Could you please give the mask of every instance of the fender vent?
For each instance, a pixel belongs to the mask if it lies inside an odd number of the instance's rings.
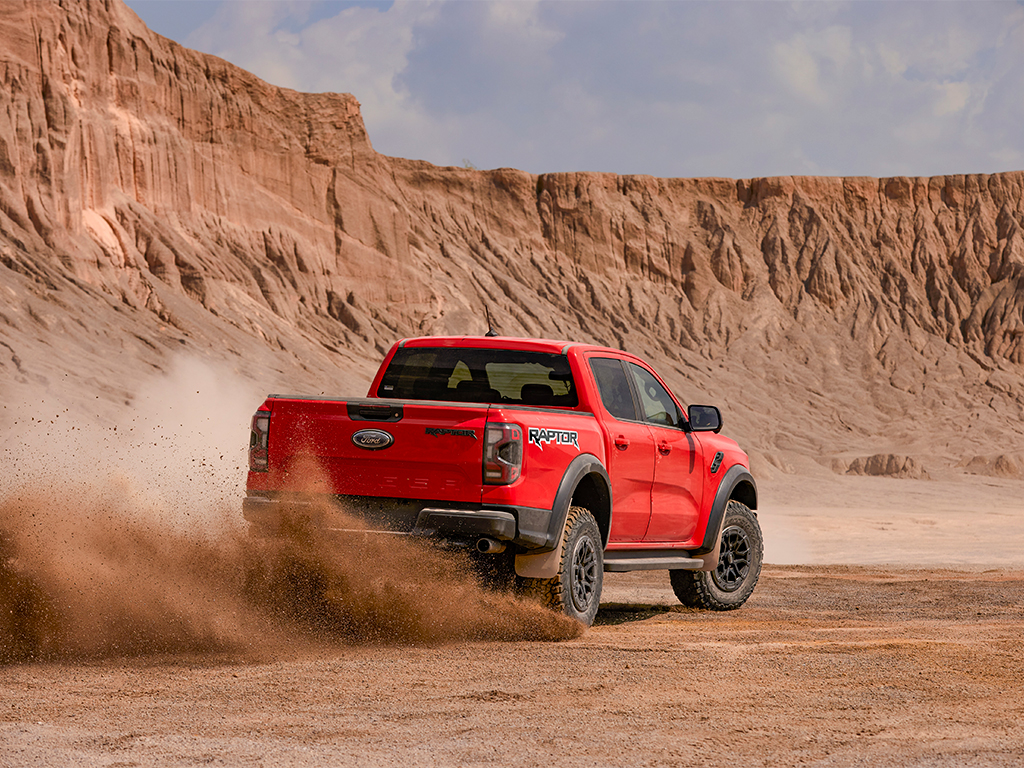
[[[724,456],[723,452],[719,451],[715,455],[710,467],[710,471],[712,474],[716,474],[721,465]]]

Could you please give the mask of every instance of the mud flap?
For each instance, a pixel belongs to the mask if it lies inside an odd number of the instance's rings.
[[[718,536],[715,540],[714,547],[712,551],[701,556],[703,560],[703,566],[698,570],[707,572],[714,571],[717,567],[719,562],[721,549],[721,536],[722,532],[720,526]]]
[[[548,543],[553,540],[552,549],[536,554],[528,553],[515,555],[515,570],[518,577],[548,579],[558,575],[562,548],[565,534],[565,524],[571,503],[582,478],[589,474],[598,474],[604,480],[610,519],[611,496],[611,483],[606,470],[597,457],[591,454],[582,454],[570,463],[562,478],[548,523],[547,538]],[[602,543],[607,545],[607,532]],[[592,515],[600,511],[591,509]],[[606,529],[610,527],[610,522],[607,522]]]
[[[516,554],[515,559],[515,571],[518,576],[528,578],[548,579],[558,576],[564,535],[564,529],[555,546],[552,550],[536,554]]]

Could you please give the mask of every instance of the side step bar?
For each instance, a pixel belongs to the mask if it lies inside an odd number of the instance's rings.
[[[668,556],[652,556],[652,552],[645,552],[639,551],[635,556],[631,553],[620,552],[608,553],[604,562],[604,572],[624,572],[644,570],[700,570],[704,564],[703,559],[684,557],[676,555]]]

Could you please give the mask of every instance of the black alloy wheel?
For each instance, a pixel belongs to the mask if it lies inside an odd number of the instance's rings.
[[[732,498],[727,505],[720,542],[719,558],[715,567],[708,571],[673,570],[669,572],[672,588],[681,603],[689,607],[714,610],[733,610],[742,606],[752,593],[759,579],[763,556],[763,537],[755,514],[743,503]]]
[[[598,577],[598,564],[594,540],[590,536],[584,535],[577,540],[573,553],[571,564],[571,599],[577,611],[583,614],[587,613],[596,597],[596,593],[599,584]]]
[[[720,556],[718,566],[714,571],[712,577],[716,585],[724,592],[734,592],[741,587],[750,570],[750,563],[751,547],[746,532],[738,526],[731,526],[722,532]]]
[[[586,626],[591,626],[599,609],[603,580],[603,541],[601,532],[593,516],[586,508],[570,507],[564,526],[557,574],[550,578],[517,577],[517,581],[523,594],[558,612],[570,616]]]

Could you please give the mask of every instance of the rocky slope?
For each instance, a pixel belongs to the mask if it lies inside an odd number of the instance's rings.
[[[0,7],[0,388],[7,402],[58,392],[98,410],[131,401],[134,382],[182,353],[222,361],[266,387],[361,393],[381,353],[398,337],[415,334],[484,332],[486,311],[500,332],[603,342],[652,357],[684,399],[722,404],[729,432],[749,446],[764,476],[909,465],[931,477],[970,470],[1019,477],[1024,466],[1024,173],[928,178],[665,179],[585,173],[533,175],[510,169],[476,171],[381,156],[372,149],[354,97],[343,94],[304,94],[271,86],[222,60],[186,49],[149,31],[119,0],[11,0]]]

